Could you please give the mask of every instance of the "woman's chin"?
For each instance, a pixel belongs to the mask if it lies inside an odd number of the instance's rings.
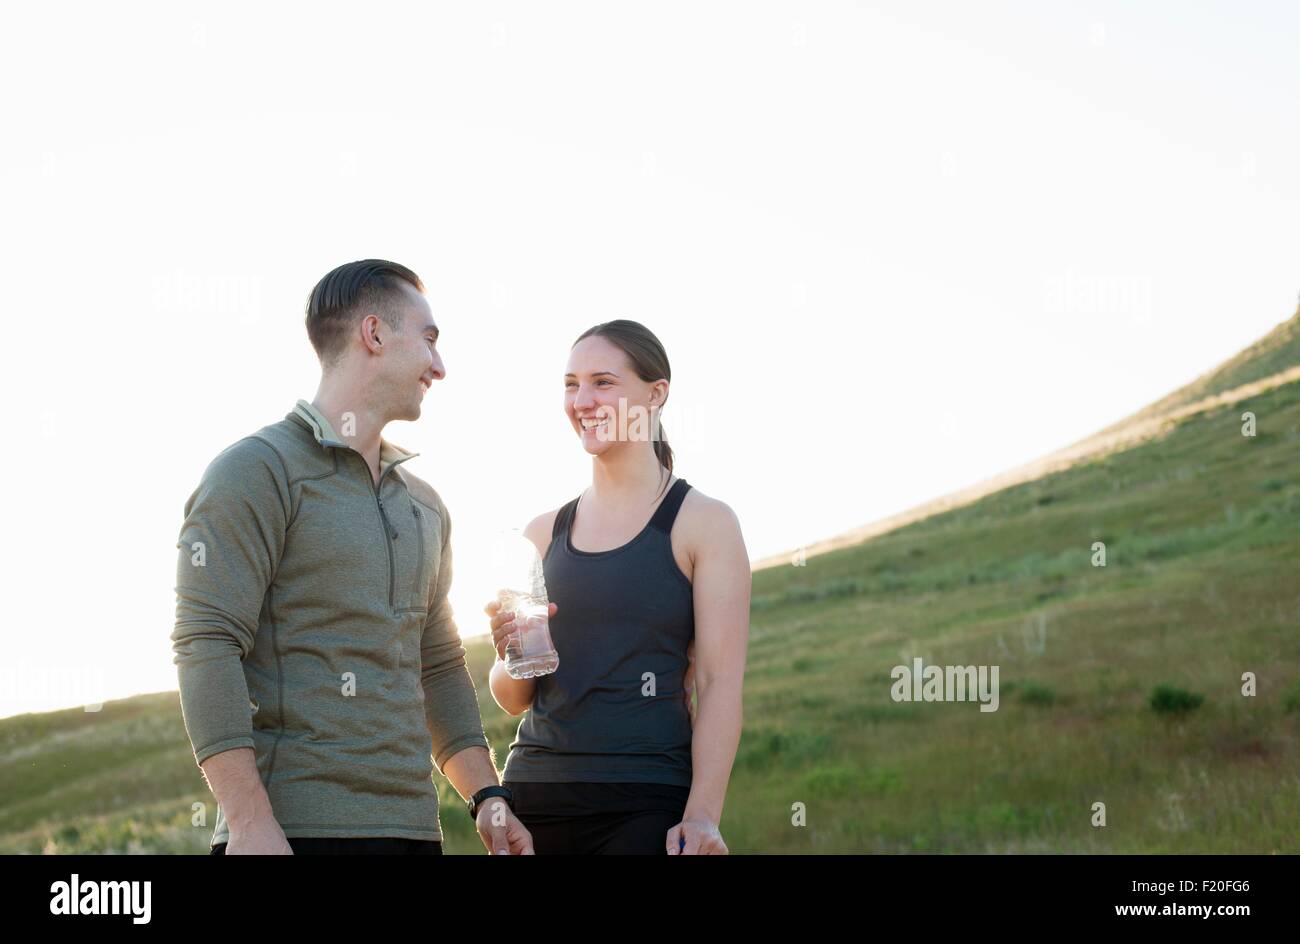
[[[594,436],[583,435],[582,440],[582,446],[587,453],[593,456],[598,456],[606,452],[614,444],[611,442],[603,441]]]

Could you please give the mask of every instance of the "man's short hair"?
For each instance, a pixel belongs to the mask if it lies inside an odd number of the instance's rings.
[[[306,325],[309,338],[322,364],[328,366],[336,362],[345,349],[347,336],[361,315],[375,313],[393,330],[398,331],[403,327],[402,282],[408,283],[423,294],[425,288],[418,276],[405,266],[387,260],[367,259],[341,265],[324,276],[310,293],[306,309]]]

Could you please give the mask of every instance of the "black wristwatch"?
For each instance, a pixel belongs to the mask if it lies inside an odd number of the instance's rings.
[[[513,810],[513,795],[509,789],[500,785],[490,785],[473,794],[467,802],[469,813],[472,819],[477,823],[478,808],[483,801],[494,796],[499,796],[503,798],[508,806]]]

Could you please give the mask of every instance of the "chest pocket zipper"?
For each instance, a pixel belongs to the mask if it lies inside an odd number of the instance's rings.
[[[412,591],[413,606],[423,608],[427,606],[427,583],[424,579],[425,559],[425,544],[423,516],[419,507],[413,503],[412,510],[415,521],[415,531],[417,539],[417,553],[416,566]]]

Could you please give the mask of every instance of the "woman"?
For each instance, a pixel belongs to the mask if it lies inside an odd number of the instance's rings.
[[[490,688],[499,705],[512,716],[526,712],[508,756],[501,782],[512,792],[514,813],[530,831],[536,853],[727,854],[718,826],[742,724],[742,692],[751,586],[750,565],[737,517],[725,503],[706,496],[673,474],[673,456],[658,419],[669,393],[670,367],[661,343],[638,322],[618,320],[593,326],[572,346],[565,377],[565,412],[584,449],[592,456],[592,484],[575,500],[535,518],[524,531],[540,552],[551,606],[550,631],[560,660],[557,672],[531,679],[511,679],[502,662],[513,614],[487,604],[499,658],[491,669]],[[693,686],[699,704],[690,710]]]

